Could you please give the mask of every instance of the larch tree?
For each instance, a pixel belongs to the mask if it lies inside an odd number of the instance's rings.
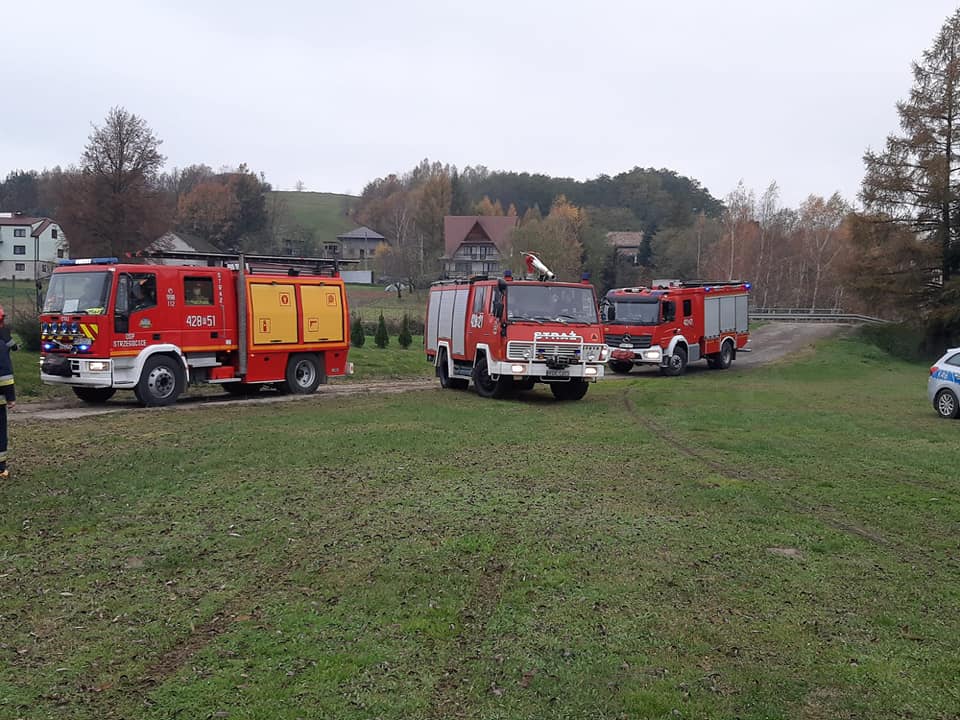
[[[869,215],[884,222],[893,222],[908,226],[919,236],[937,245],[939,249],[939,270],[944,284],[956,274],[960,265],[960,194],[958,184],[960,137],[960,10],[957,10],[943,25],[933,44],[913,66],[914,82],[908,99],[897,104],[901,133],[888,135],[884,150],[879,152],[867,151],[864,157],[866,171],[862,186],[861,198]]]

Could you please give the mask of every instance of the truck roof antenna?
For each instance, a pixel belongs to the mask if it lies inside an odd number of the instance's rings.
[[[533,252],[522,252],[525,261],[528,275],[536,275],[539,281],[553,280],[556,276]]]

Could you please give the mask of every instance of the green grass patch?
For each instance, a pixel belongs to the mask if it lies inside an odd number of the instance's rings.
[[[174,717],[779,718],[950,717],[960,705],[957,602],[958,424],[938,420],[925,398],[926,366],[895,361],[851,338],[821,343],[803,362],[665,378],[649,375],[597,384],[580,403],[558,403],[545,388],[510,402],[484,401],[471,392],[428,390],[405,394],[315,398],[295,403],[136,411],[67,422],[15,424],[12,432],[13,478],[0,488],[0,717]]]
[[[318,241],[333,241],[338,236],[358,226],[345,212],[356,204],[358,197],[332,193],[283,191],[274,191],[269,194],[278,197],[285,207],[286,215],[297,224],[313,230]],[[267,207],[272,207],[273,199],[268,199]]]

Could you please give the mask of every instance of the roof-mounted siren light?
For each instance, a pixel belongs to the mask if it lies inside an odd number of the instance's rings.
[[[538,280],[542,281],[547,280],[554,280],[555,274],[533,253],[524,251],[523,255],[526,265],[528,275],[536,275]]]

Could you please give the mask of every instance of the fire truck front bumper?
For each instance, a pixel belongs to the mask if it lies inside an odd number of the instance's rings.
[[[637,364],[653,364],[660,365],[663,363],[664,355],[662,350],[658,345],[643,349],[635,349],[613,348],[611,352],[611,361],[631,362]]]
[[[561,367],[550,367],[544,362],[503,361],[492,364],[489,373],[501,376],[511,376],[515,379],[520,379],[534,377],[546,382],[560,382],[572,379],[595,380],[604,377],[604,365],[600,363],[576,363]]]
[[[41,381],[45,383],[102,388],[107,388],[113,386],[113,363],[110,359],[75,358],[53,355],[47,355],[41,361]]]

